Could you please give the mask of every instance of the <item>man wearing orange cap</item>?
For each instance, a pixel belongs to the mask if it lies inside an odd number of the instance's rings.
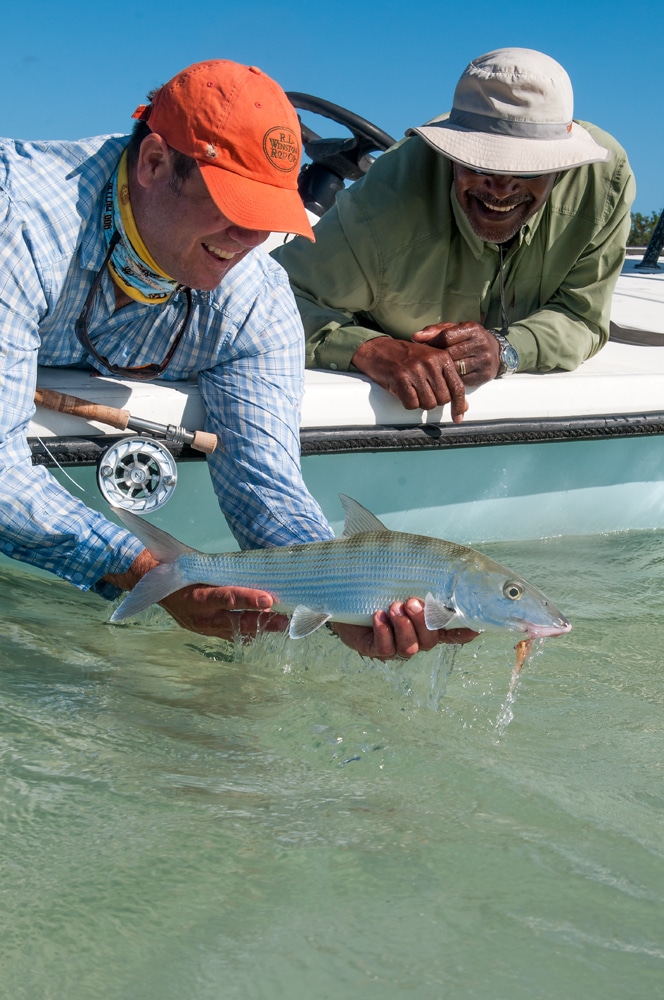
[[[297,116],[280,87],[258,69],[218,60],[192,65],[155,92],[133,115],[139,120],[132,137],[105,136],[74,142],[27,142],[0,140],[2,219],[0,227],[0,311],[3,333],[0,362],[0,551],[112,599],[156,565],[156,560],[134,537],[73,497],[42,467],[33,467],[26,434],[32,416],[37,364],[90,366],[126,378],[184,380],[196,375],[207,413],[206,428],[217,434],[221,445],[209,459],[210,474],[222,509],[241,547],[257,547],[332,538],[330,526],[304,485],[300,471],[298,409],[302,391],[303,331],[285,274],[267,255],[251,253],[273,230],[313,236],[296,188],[301,141]],[[182,626],[207,635],[232,635],[232,609],[245,609],[239,629],[253,633],[259,613],[273,605],[269,593],[245,589],[191,586],[164,600],[163,605]],[[439,636],[426,631],[419,602],[408,602],[376,617],[374,629],[339,628],[344,641],[370,656],[409,655],[436,642]]]

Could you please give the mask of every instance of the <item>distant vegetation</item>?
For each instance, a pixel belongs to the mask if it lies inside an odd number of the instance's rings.
[[[629,246],[642,247],[647,246],[659,219],[662,213],[653,211],[650,216],[644,215],[639,212],[631,214],[632,225],[627,242]]]

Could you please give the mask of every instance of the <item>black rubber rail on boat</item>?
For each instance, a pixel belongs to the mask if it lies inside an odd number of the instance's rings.
[[[217,447],[217,435],[202,431],[190,431],[175,425],[166,425],[134,417],[127,410],[94,403],[90,401],[53,390],[37,388],[35,394],[35,404],[47,409],[72,415],[106,424],[117,429],[152,433],[177,444],[188,444],[194,449],[210,455]]]

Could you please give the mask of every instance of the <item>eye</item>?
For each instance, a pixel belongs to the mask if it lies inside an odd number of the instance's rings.
[[[523,587],[518,582],[512,581],[507,581],[503,587],[503,595],[510,600],[515,601],[519,600],[523,595]]]

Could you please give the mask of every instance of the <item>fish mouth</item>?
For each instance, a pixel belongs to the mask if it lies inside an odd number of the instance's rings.
[[[539,625],[528,623],[524,626],[523,630],[529,638],[541,638],[565,634],[571,631],[572,627],[571,623],[564,619],[549,625]]]

